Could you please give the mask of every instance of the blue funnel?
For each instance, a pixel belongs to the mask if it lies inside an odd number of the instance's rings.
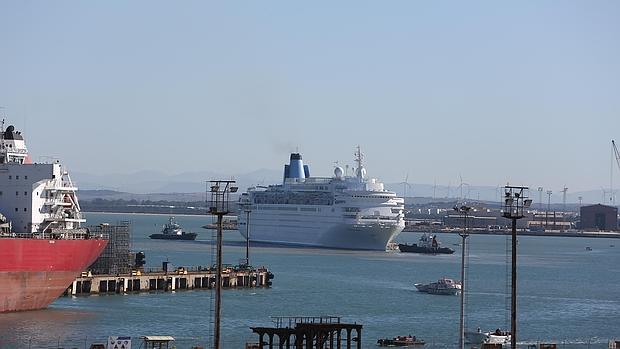
[[[290,163],[288,171],[288,178],[306,179],[302,158],[300,154],[298,153],[292,153],[290,157]]]

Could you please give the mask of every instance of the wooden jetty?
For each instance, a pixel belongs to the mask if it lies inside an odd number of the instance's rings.
[[[101,275],[93,275],[86,273],[75,279],[63,295],[116,294],[161,291],[170,291],[200,289],[210,289],[215,287],[216,273],[214,268],[195,268],[189,269],[181,267],[171,272],[161,271],[146,272],[134,271],[129,274]],[[261,287],[270,287],[273,274],[265,267],[256,268],[244,266],[226,266],[222,272],[222,287],[226,289]]]

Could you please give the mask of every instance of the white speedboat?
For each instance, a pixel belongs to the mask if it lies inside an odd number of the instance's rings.
[[[475,332],[465,332],[465,337],[466,343],[475,344],[506,344],[511,342],[511,336],[509,332],[503,331],[499,329],[493,332],[483,332],[479,329]]]
[[[419,283],[413,284],[419,291],[432,294],[447,295],[457,295],[461,290],[462,286],[460,282],[455,280],[446,278],[442,278],[435,282],[428,284],[423,284]]]

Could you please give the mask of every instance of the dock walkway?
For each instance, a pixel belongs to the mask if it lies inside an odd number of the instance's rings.
[[[133,273],[129,275],[83,275],[75,279],[63,295],[118,294],[145,292],[202,289],[210,289],[215,287],[216,273],[214,268],[188,270],[184,268],[171,272],[157,271],[158,272]],[[227,289],[240,288],[267,287],[271,286],[273,275],[266,267],[257,268],[247,267],[226,267],[222,273],[222,288]]]

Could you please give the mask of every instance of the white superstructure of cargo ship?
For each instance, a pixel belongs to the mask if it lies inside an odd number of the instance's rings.
[[[333,177],[311,177],[309,167],[303,164],[301,154],[293,153],[290,157],[290,164],[285,165],[283,184],[264,187],[253,187],[241,195],[238,228],[245,239],[248,230],[252,242],[359,250],[385,250],[388,243],[404,229],[404,199],[385,189],[383,183],[373,178],[367,178],[362,162],[363,156],[358,146],[355,160],[357,164],[353,176],[346,175],[341,167],[335,168]],[[247,229],[247,211],[249,211],[249,229]]]

